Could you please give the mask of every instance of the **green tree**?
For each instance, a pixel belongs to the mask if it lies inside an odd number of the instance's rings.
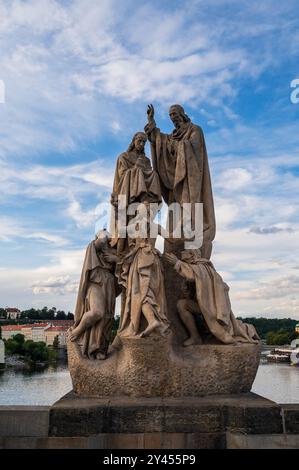
[[[294,330],[293,332],[288,330],[281,329],[276,332],[275,331],[271,331],[266,334],[266,341],[268,345],[289,345],[293,339],[297,338],[297,334]]]
[[[21,319],[37,320],[41,320],[41,312],[42,311],[31,308],[32,309],[25,310],[21,312]]]
[[[34,362],[44,362],[48,361],[49,355],[49,351],[46,345],[46,343],[42,342],[34,342],[30,340],[29,340],[25,342],[25,353],[26,357]]]
[[[25,336],[22,334],[17,334],[15,335],[14,336],[14,340],[18,342],[19,344],[23,345],[25,341]]]
[[[9,340],[5,340],[5,353],[8,355],[17,354],[19,349],[19,343],[12,338],[7,339]]]
[[[58,356],[57,350],[51,349],[48,348],[48,360],[52,362],[57,360]]]
[[[116,335],[117,331],[119,327],[120,318],[121,317],[117,316],[113,319],[113,324],[111,333],[110,342],[111,343],[112,343]]]
[[[6,354],[10,355],[11,354],[18,354],[22,355],[24,352],[24,335],[20,334],[18,334],[4,341],[5,342],[5,346]]]
[[[66,320],[67,318],[67,317],[64,311],[58,310],[56,315],[56,319],[59,320]]]
[[[59,345],[59,337],[60,336],[56,335],[53,342],[53,345],[52,345],[54,349],[58,349]]]
[[[298,322],[298,320],[287,318],[279,319],[275,318],[255,317],[247,317],[245,318],[239,317],[243,322],[248,323],[254,325],[258,333],[262,339],[266,338],[267,333],[271,332],[272,333],[278,332],[279,330],[288,331],[292,336],[295,332],[295,327]]]
[[[0,308],[0,318],[7,319],[7,313],[5,309],[4,308]]]
[[[46,306],[42,308],[41,313],[41,319],[43,320],[48,319],[49,314],[48,307],[46,307]]]

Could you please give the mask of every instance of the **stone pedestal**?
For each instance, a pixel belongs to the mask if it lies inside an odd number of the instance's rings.
[[[248,434],[255,435],[277,434],[281,435],[283,429],[279,406],[270,401],[251,393],[247,394],[227,396],[222,395],[196,398],[192,396],[187,399],[166,398],[116,398],[104,399],[79,397],[71,392],[51,407],[50,415],[49,438],[64,439],[68,442],[72,439],[86,439],[86,446],[105,449],[164,449],[227,448],[227,434],[232,435]]]
[[[69,367],[73,383],[74,392],[79,395],[94,397],[182,397],[197,397],[206,395],[235,394],[245,393],[250,391],[259,365],[260,345],[252,344],[223,345],[219,344],[206,344],[187,347],[178,347],[174,348],[170,337],[152,336],[148,338],[121,338],[119,342],[119,349],[112,350],[105,361],[91,361],[82,357],[79,347],[76,343],[68,342],[68,355]]]
[[[299,405],[278,405],[271,401],[252,393],[228,396],[223,395],[200,397],[176,398],[122,398],[118,397],[104,398],[87,398],[71,392],[50,407],[40,406],[0,406],[0,449],[143,449],[190,449],[223,448],[299,448]]]

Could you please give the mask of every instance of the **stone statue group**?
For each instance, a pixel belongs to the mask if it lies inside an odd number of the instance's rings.
[[[117,160],[111,202],[112,210],[115,215],[113,236],[105,229],[99,231],[95,239],[87,246],[80,282],[75,313],[75,324],[70,333],[70,340],[79,342],[83,356],[92,359],[106,359],[113,325],[116,297],[121,294],[121,315],[116,340],[122,337],[144,338],[153,334],[165,336],[175,334],[174,327],[170,318],[165,285],[165,276],[175,273],[182,279],[180,294],[176,302],[176,313],[186,336],[181,345],[186,347],[209,342],[224,344],[257,343],[259,339],[254,327],[243,323],[233,315],[229,298],[229,288],[215,269],[210,259],[215,231],[215,217],[211,182],[204,136],[201,128],[193,124],[180,105],[170,106],[169,116],[175,128],[171,134],[163,134],[156,125],[153,106],[149,105],[147,110],[148,122],[143,132],[136,132],[126,152],[122,153]],[[190,206],[190,223],[194,228],[195,204],[202,203],[202,229],[201,246],[186,249],[183,236],[179,239],[173,238],[174,222],[169,221],[170,232],[155,222],[156,206],[161,205],[163,199],[168,206],[174,203]],[[164,237],[164,255],[160,253],[155,246],[157,235]],[[145,142],[150,141],[152,162],[145,154]],[[120,224],[120,200],[125,214]],[[136,209],[134,214],[128,210],[130,205]]]

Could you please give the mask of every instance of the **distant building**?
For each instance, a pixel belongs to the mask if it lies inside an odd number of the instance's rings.
[[[295,329],[296,333],[298,333],[299,335],[299,323],[297,324],[296,325]]]
[[[14,308],[6,307],[5,310],[7,313],[7,318],[9,319],[16,320],[21,317],[21,312],[18,308]]]
[[[46,342],[47,345],[53,345],[54,340],[56,336],[58,336],[59,346],[61,347],[66,346],[67,339],[67,335],[68,327],[66,326],[51,326],[45,330],[45,334]]]
[[[28,324],[30,325],[21,325],[21,334],[23,334],[25,339],[25,341],[30,340],[32,340],[32,324]]]
[[[21,325],[3,325],[5,326],[1,326],[2,336],[2,338],[6,340],[11,338],[17,334],[22,334],[21,327]]]
[[[0,368],[5,362],[5,349],[4,342],[1,338],[0,340]]]
[[[46,330],[52,326],[48,323],[38,323],[32,325],[32,340],[35,342],[46,342],[45,331]]]
[[[9,325],[1,326],[2,334],[2,338],[6,340],[11,338],[17,334],[21,334],[24,335],[25,340],[31,340],[35,342],[44,342],[48,345],[52,345],[54,340],[57,335],[59,339],[59,346],[66,346],[67,338],[67,332],[70,327],[74,325],[74,321],[70,320],[50,320],[49,322],[39,323],[20,325]]]

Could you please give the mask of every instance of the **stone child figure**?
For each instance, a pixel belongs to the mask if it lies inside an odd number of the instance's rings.
[[[191,225],[195,228],[195,203],[203,203],[203,237],[202,252],[204,257],[209,259],[212,251],[212,242],[215,236],[215,219],[213,198],[207,153],[203,131],[199,126],[193,124],[181,105],[172,105],[169,110],[169,116],[175,128],[171,134],[164,134],[156,126],[154,115],[154,107],[150,104],[147,111],[148,123],[145,127],[145,131],[148,136],[151,146],[153,167],[159,175],[163,198],[168,205],[174,202],[181,204],[190,203],[192,212]],[[166,245],[165,251],[172,251],[171,246]]]
[[[141,204],[138,208],[138,215],[133,219],[129,225],[128,230],[130,234],[131,248],[129,252],[121,261],[118,265],[117,274],[120,283],[125,289],[126,295],[124,309],[121,316],[120,325],[118,333],[119,336],[148,336],[153,330],[159,330],[162,335],[169,328],[169,322],[167,316],[167,310],[164,285],[164,280],[160,253],[155,247],[156,238],[150,238],[150,225],[153,224],[154,214],[150,209],[148,204]],[[161,235],[161,227],[159,226],[157,232]],[[136,234],[131,233],[136,229]]]
[[[160,185],[158,174],[152,168],[150,159],[146,157],[144,150],[145,144],[147,140],[147,135],[143,132],[137,132],[133,137],[132,141],[129,146],[127,151],[123,153],[118,157],[116,165],[111,202],[116,212],[116,219],[121,219],[118,217],[119,203],[119,197],[123,196],[122,208],[126,211],[130,203],[147,202],[159,203],[162,201]],[[128,246],[126,238],[120,238],[118,229],[114,226],[115,237],[112,242],[112,246],[116,246],[118,254],[124,254],[128,250]],[[129,222],[129,218],[126,214],[124,222],[126,226]]]
[[[81,345],[83,356],[93,359],[105,359],[107,353],[113,322],[116,297],[119,293],[116,278],[114,274],[116,262],[118,261],[116,254],[116,250],[110,247],[108,232],[104,229],[97,234],[96,239],[87,246],[80,282],[75,313],[75,323],[74,327],[70,332],[70,341],[78,340]]]
[[[164,257],[182,277],[195,283],[196,295],[196,299],[182,299],[178,301],[177,307],[179,315],[188,332],[189,337],[184,343],[185,346],[196,344],[200,344],[202,340],[198,331],[195,320],[194,315],[202,315],[209,331],[222,343],[227,344],[233,344],[238,342],[249,343],[259,343],[259,338],[254,327],[243,323],[235,318],[232,311],[228,292],[229,288],[216,271],[212,263],[207,259],[201,257],[200,250],[184,250],[181,254],[181,261],[172,253],[166,253]]]

